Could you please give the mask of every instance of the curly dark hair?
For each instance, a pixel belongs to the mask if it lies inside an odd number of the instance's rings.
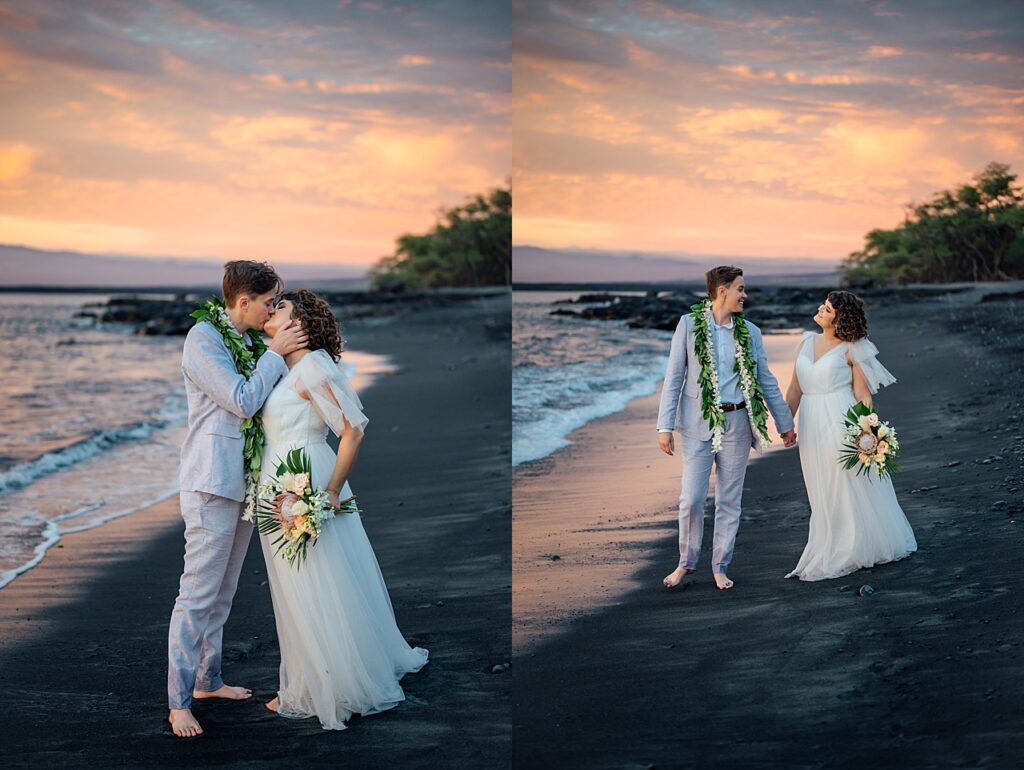
[[[316,293],[306,289],[282,293],[278,299],[290,301],[293,305],[292,318],[301,322],[303,329],[308,333],[308,346],[310,350],[324,349],[335,361],[339,360],[344,349],[344,341],[341,335],[342,330],[330,305]]]
[[[834,323],[834,333],[838,339],[848,342],[854,342],[867,336],[867,320],[864,301],[854,293],[842,290],[837,290],[829,293],[827,299],[835,310]]]

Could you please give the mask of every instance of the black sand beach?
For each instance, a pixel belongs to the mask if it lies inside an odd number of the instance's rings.
[[[403,680],[407,701],[391,712],[352,720],[345,732],[322,731],[316,720],[294,721],[276,717],[262,706],[276,691],[278,657],[271,603],[258,542],[254,537],[225,634],[225,678],[255,690],[248,702],[201,702],[195,710],[207,733],[195,740],[174,739],[166,722],[166,631],[181,569],[183,530],[175,499],[96,529],[65,537],[39,565],[0,591],[0,738],[2,767],[150,768],[155,767],[508,767],[510,747],[509,674],[490,671],[510,657],[510,362],[507,336],[507,296],[454,307],[419,311],[392,322],[379,319],[349,322],[346,334],[351,348],[392,355],[400,371],[373,384],[363,398],[371,423],[352,481],[364,510],[364,522],[390,590],[399,625],[410,642],[430,649],[430,665]]]
[[[609,521],[622,511],[646,527],[660,517],[662,537],[639,548],[644,536],[604,546],[630,572],[638,588],[596,603],[587,598],[586,570],[569,557],[550,564],[551,578],[582,603],[571,619],[537,616],[516,630],[560,624],[561,634],[516,650],[513,692],[513,755],[516,767],[663,768],[1020,767],[1024,761],[1024,618],[1020,559],[1024,542],[1024,326],[1021,300],[979,304],[981,290],[901,305],[895,297],[869,309],[871,336],[900,382],[877,395],[878,408],[900,431],[904,472],[895,477],[897,493],[917,536],[920,551],[903,561],[816,584],[784,579],[806,543],[808,510],[796,451],[772,453],[751,465],[747,475],[743,518],[731,574],[737,586],[727,593],[714,589],[705,552],[698,573],[672,593],[659,584],[677,562],[675,511],[679,460],[659,454],[653,429],[655,411],[632,410],[581,430],[616,440],[583,440],[541,464],[516,469],[516,500],[522,483],[532,488],[531,502],[557,516],[566,472],[610,464],[588,452],[613,452],[613,442],[629,449],[618,465],[636,467],[633,485],[590,480],[591,505],[606,507]],[[652,498],[651,484],[661,484],[661,510],[636,510]],[[705,545],[709,544],[713,504],[709,503]],[[1017,287],[985,287],[985,291],[1017,291]],[[575,478],[572,489],[586,488],[587,480]],[[857,595],[865,584],[876,592]]]

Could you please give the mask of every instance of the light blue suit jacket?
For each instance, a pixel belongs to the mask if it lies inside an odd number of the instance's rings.
[[[288,370],[283,358],[270,350],[261,355],[252,377],[248,380],[236,370],[233,359],[219,332],[209,322],[199,322],[189,331],[184,343],[182,366],[188,403],[188,430],[182,446],[179,481],[182,491],[205,492],[238,501],[244,501],[245,482],[243,456],[243,438],[240,427],[242,420],[252,416],[259,410],[277,382]]]
[[[699,365],[695,350],[693,313],[682,316],[672,339],[669,359],[662,390],[657,426],[659,430],[675,430],[701,441],[712,439],[708,421],[703,417],[700,400],[700,388],[696,369]],[[794,428],[793,417],[774,376],[769,369],[760,329],[754,324],[743,319],[749,332],[755,365],[754,371],[765,397],[765,402],[779,432],[786,433]],[[755,436],[751,445],[759,446]]]

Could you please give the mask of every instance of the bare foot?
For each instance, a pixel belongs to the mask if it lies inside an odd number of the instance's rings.
[[[273,700],[265,704],[266,708],[276,713],[278,712],[279,708],[279,698],[275,697]]]
[[[199,699],[218,698],[234,700],[244,700],[252,697],[252,691],[247,688],[236,686],[223,685],[218,689],[214,691],[205,691],[193,690],[193,699]]]
[[[691,571],[683,567],[677,567],[675,570],[663,579],[663,584],[666,588],[671,589],[676,588]]]
[[[171,725],[172,730],[177,737],[194,737],[202,734],[203,730],[192,714],[190,709],[171,709],[169,715],[168,720]]]
[[[732,588],[734,586],[734,582],[730,579],[729,579],[725,573],[713,573],[716,584],[718,588],[724,590]]]

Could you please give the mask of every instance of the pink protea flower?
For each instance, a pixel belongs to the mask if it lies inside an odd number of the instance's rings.
[[[293,519],[292,510],[293,505],[301,499],[292,492],[287,492],[278,495],[273,502],[273,518],[285,528],[289,527]]]
[[[857,438],[856,443],[859,450],[863,453],[873,453],[878,444],[878,440],[873,433],[869,431],[865,431]]]

